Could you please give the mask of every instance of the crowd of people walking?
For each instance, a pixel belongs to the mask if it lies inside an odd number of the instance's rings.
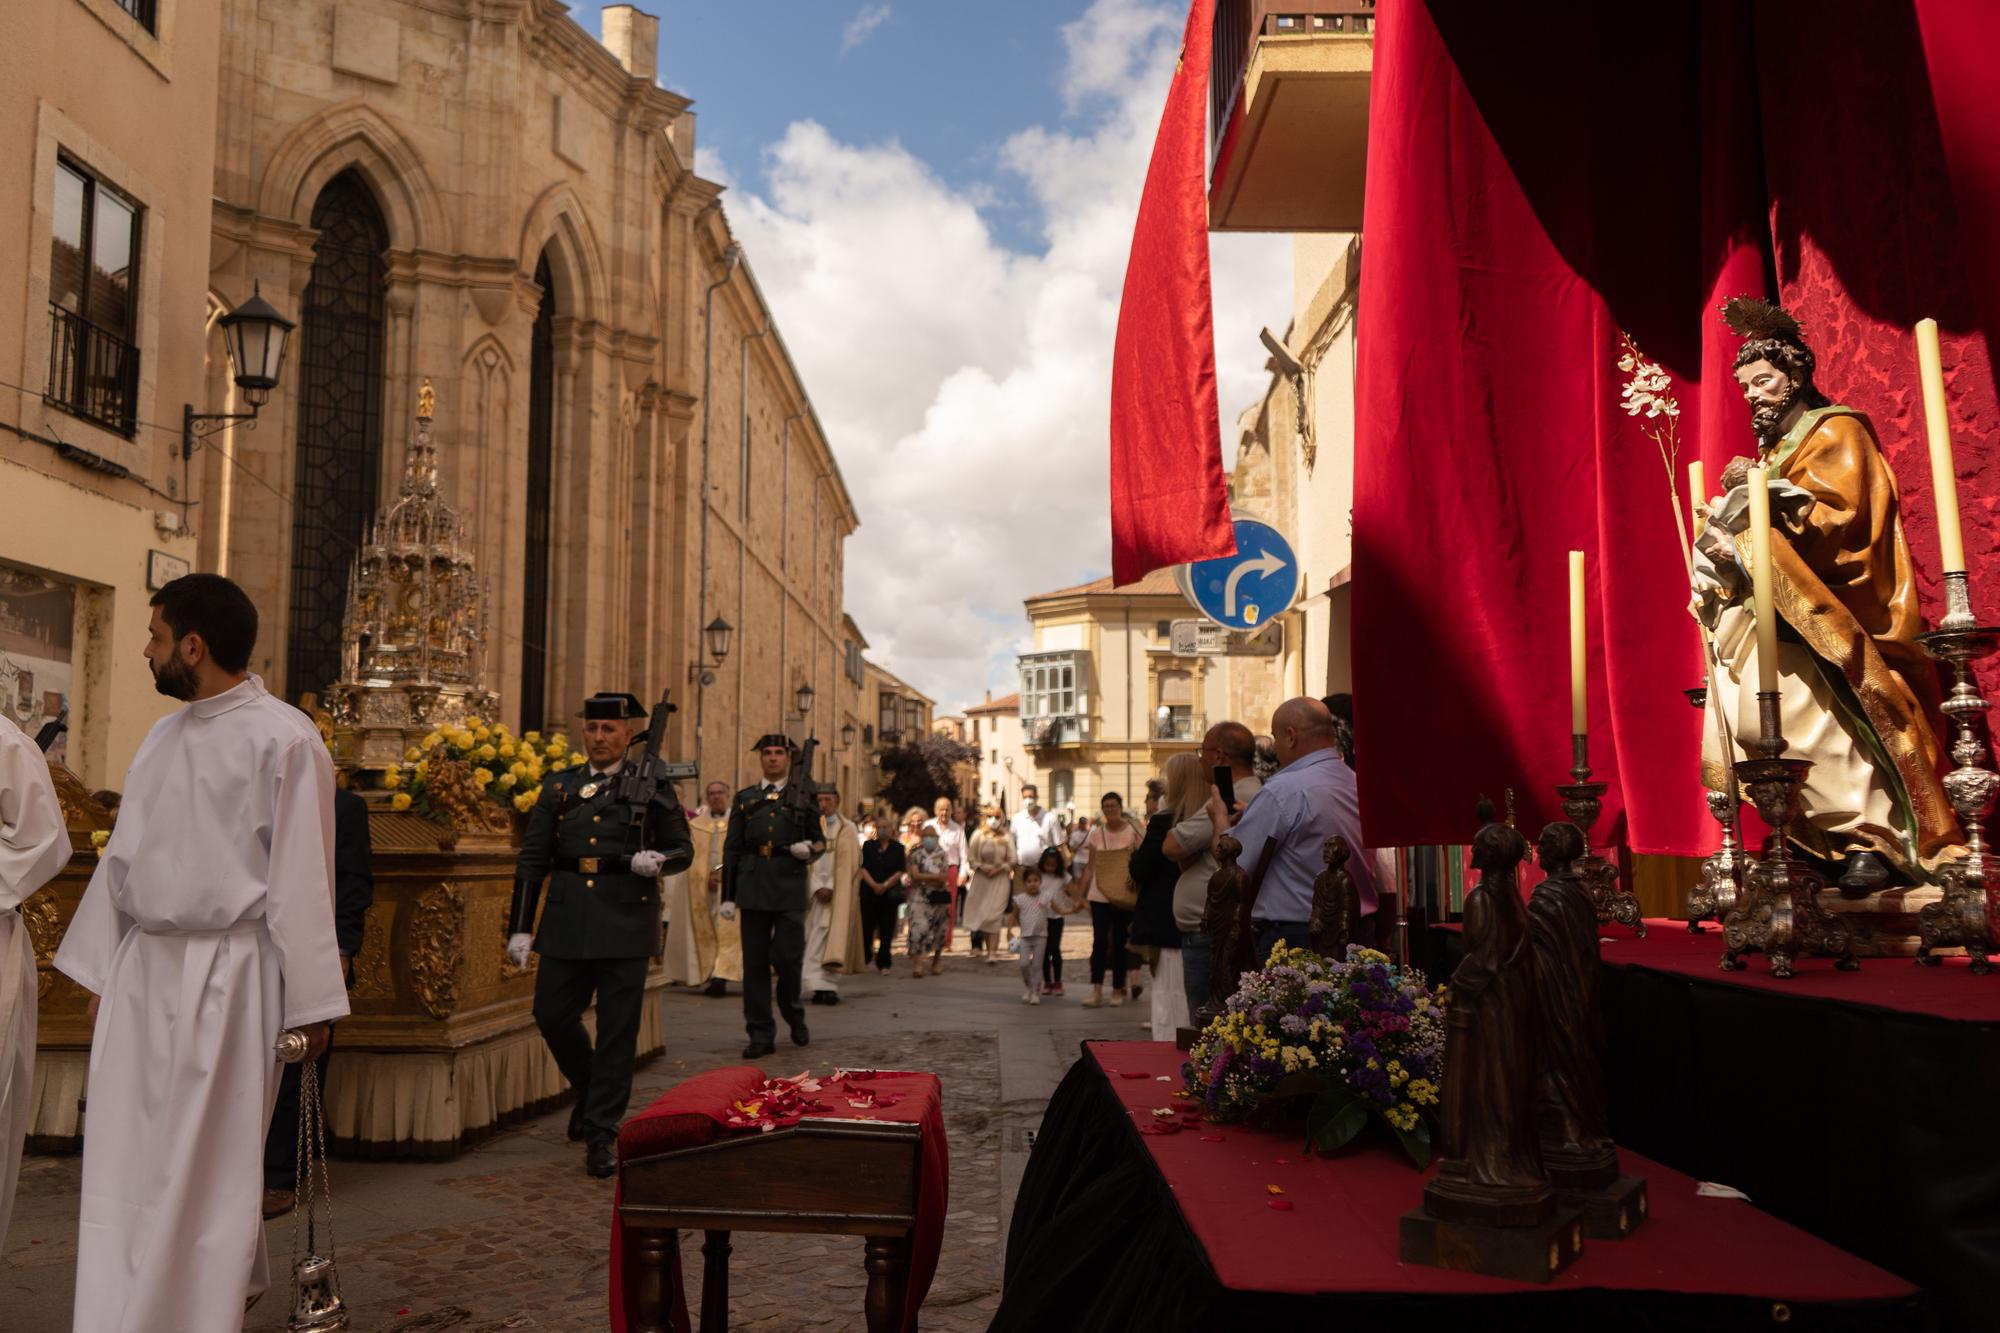
[[[1218,867],[1215,844],[1224,832],[1237,836],[1246,873],[1270,857],[1252,919],[1260,959],[1277,943],[1303,940],[1324,839],[1338,832],[1359,847],[1357,811],[1345,730],[1323,701],[1297,698],[1278,708],[1264,742],[1244,723],[1227,720],[1208,729],[1198,748],[1173,755],[1141,788],[1141,810],[1129,812],[1122,792],[1104,791],[1094,814],[1044,807],[1034,783],[1024,784],[1011,818],[995,803],[973,813],[949,796],[899,812],[886,802],[862,803],[853,822],[826,813],[859,837],[852,857],[814,861],[817,887],[831,896],[816,902],[804,966],[814,998],[827,1003],[833,971],[892,973],[899,939],[913,979],[938,976],[948,950],[964,939],[969,961],[991,967],[1008,958],[1019,966],[1025,1005],[1064,997],[1065,944],[1080,953],[1075,931],[1088,924],[1086,1009],[1147,1003],[1146,1024],[1156,1039],[1170,1039],[1209,998],[1211,963],[1206,918],[1208,882]],[[837,932],[817,922],[841,920],[842,883],[858,898],[859,943],[838,966],[818,956]],[[723,994],[717,975],[675,977]],[[1363,884],[1364,903],[1373,906],[1372,884]],[[689,894],[672,897],[699,912]]]

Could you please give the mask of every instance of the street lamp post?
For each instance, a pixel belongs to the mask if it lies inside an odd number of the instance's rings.
[[[279,381],[290,334],[296,325],[262,298],[260,284],[253,284],[253,296],[218,321],[235,383],[252,409],[246,413],[197,413],[192,404],[184,405],[182,448],[183,461],[190,459],[197,440],[236,422],[253,423]]]
[[[696,661],[689,664],[690,682],[703,688],[715,683],[717,670],[728,654],[733,627],[718,614],[703,630],[702,637],[709,661],[702,661],[698,652]]]

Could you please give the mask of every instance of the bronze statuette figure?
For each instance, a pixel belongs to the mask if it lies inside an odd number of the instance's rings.
[[[1351,849],[1344,838],[1336,835],[1326,840],[1323,853],[1326,868],[1315,878],[1309,924],[1309,942],[1314,951],[1335,961],[1344,960],[1359,923],[1359,899],[1352,877],[1345,867],[1351,856]]]

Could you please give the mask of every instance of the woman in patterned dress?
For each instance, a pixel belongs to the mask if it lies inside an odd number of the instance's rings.
[[[941,956],[948,927],[951,892],[947,880],[949,856],[942,847],[936,829],[922,831],[918,842],[908,850],[904,877],[908,915],[908,950],[915,978],[925,977],[927,962],[932,976],[941,971]],[[904,821],[915,819],[921,829],[923,811],[912,806]]]

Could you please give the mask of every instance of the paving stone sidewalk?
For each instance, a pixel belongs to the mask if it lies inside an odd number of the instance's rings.
[[[357,1333],[413,1333],[417,1330],[604,1330],[612,1183],[583,1175],[580,1147],[565,1140],[566,1109],[509,1130],[448,1163],[333,1161],[339,1274]],[[1085,1038],[1138,1038],[1144,1006],[1082,1010],[1081,961],[1070,962],[1070,999],[1021,1005],[1018,968],[955,958],[940,978],[867,977],[846,981],[840,1006],[808,1008],[814,1039],[805,1051],[787,1046],[761,1063],[772,1073],[829,1072],[838,1066],[928,1069],[941,1076],[951,1162],[950,1196],[941,1260],[923,1315],[924,1329],[960,1333],[985,1329],[997,1305],[1008,1212],[1033,1129],[1055,1084]],[[738,1233],[732,1238],[730,1328],[747,1333],[860,1328],[865,1277],[858,1238]],[[69,1328],[80,1158],[29,1157],[24,1163],[14,1222],[0,1257],[0,1328],[41,1333]],[[666,997],[669,1048],[635,1079],[634,1111],[689,1074],[739,1060],[740,1003],[733,988],[727,1001],[678,990]],[[246,1330],[283,1330],[292,1219],[270,1223],[266,1233],[279,1284],[246,1319]],[[683,1236],[683,1268],[698,1299],[701,1236]]]

